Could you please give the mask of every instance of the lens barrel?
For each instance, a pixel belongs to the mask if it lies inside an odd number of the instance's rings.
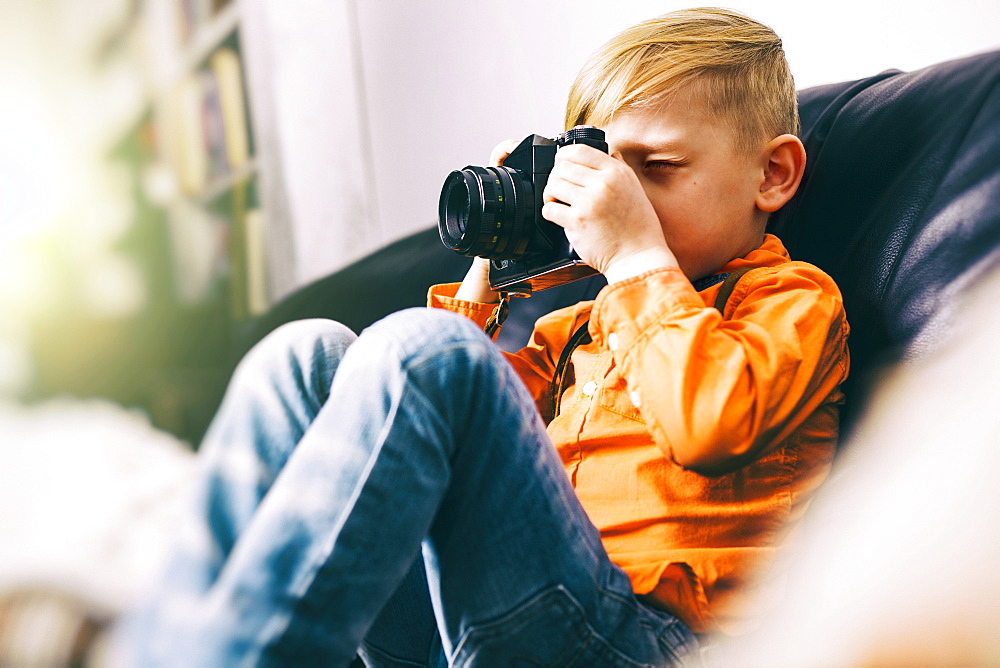
[[[469,166],[464,169],[451,172],[445,181],[439,201],[439,233],[445,246],[464,255],[501,259],[515,258],[523,254],[531,236],[526,230],[527,218],[527,203],[532,201],[532,183],[515,170],[502,167],[487,167]]]

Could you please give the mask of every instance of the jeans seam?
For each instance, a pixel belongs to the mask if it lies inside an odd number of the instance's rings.
[[[284,651],[283,646],[296,630],[292,623],[299,609],[306,604],[323,569],[334,549],[333,537],[340,533],[331,531],[320,544],[303,562],[309,562],[309,568],[298,579],[289,582],[288,593],[295,595],[290,605],[274,613],[268,623],[262,627],[262,636],[267,639],[261,643],[258,653],[261,659],[273,654],[281,655]],[[380,441],[369,454],[362,474],[358,479],[367,479],[375,465],[384,444]],[[353,505],[360,493],[359,485],[347,499],[347,506]],[[338,520],[338,525],[344,521],[342,515]]]

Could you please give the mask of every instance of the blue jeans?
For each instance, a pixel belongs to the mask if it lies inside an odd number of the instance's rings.
[[[370,666],[446,665],[661,666],[698,658],[695,639],[682,621],[637,601],[626,575],[608,559],[597,532],[580,505],[528,391],[493,343],[466,318],[438,310],[410,309],[384,319],[356,337],[336,322],[313,320],[285,325],[262,342],[242,361],[200,451],[202,470],[195,511],[157,595],[128,624],[140,665],[347,665],[358,651]]]

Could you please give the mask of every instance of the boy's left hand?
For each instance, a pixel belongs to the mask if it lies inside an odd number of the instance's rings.
[[[567,238],[582,260],[606,276],[610,284],[653,269],[679,265],[667,244],[656,212],[645,193],[638,177],[617,152],[610,156],[594,148],[584,145],[570,145],[559,149],[544,194],[543,217],[564,228]]]

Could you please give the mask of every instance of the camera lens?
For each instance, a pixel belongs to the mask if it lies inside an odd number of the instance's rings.
[[[440,207],[440,214],[441,220],[445,227],[443,235],[452,240],[456,240],[458,244],[455,249],[466,250],[460,247],[468,227],[471,204],[471,194],[464,181],[462,172],[455,171],[450,175],[442,192]]]
[[[482,167],[471,166],[451,172],[444,183],[439,202],[439,233],[445,246],[465,255],[498,259],[519,257],[531,238],[525,234],[526,220],[526,202],[531,202],[533,185],[514,170],[502,167]]]

